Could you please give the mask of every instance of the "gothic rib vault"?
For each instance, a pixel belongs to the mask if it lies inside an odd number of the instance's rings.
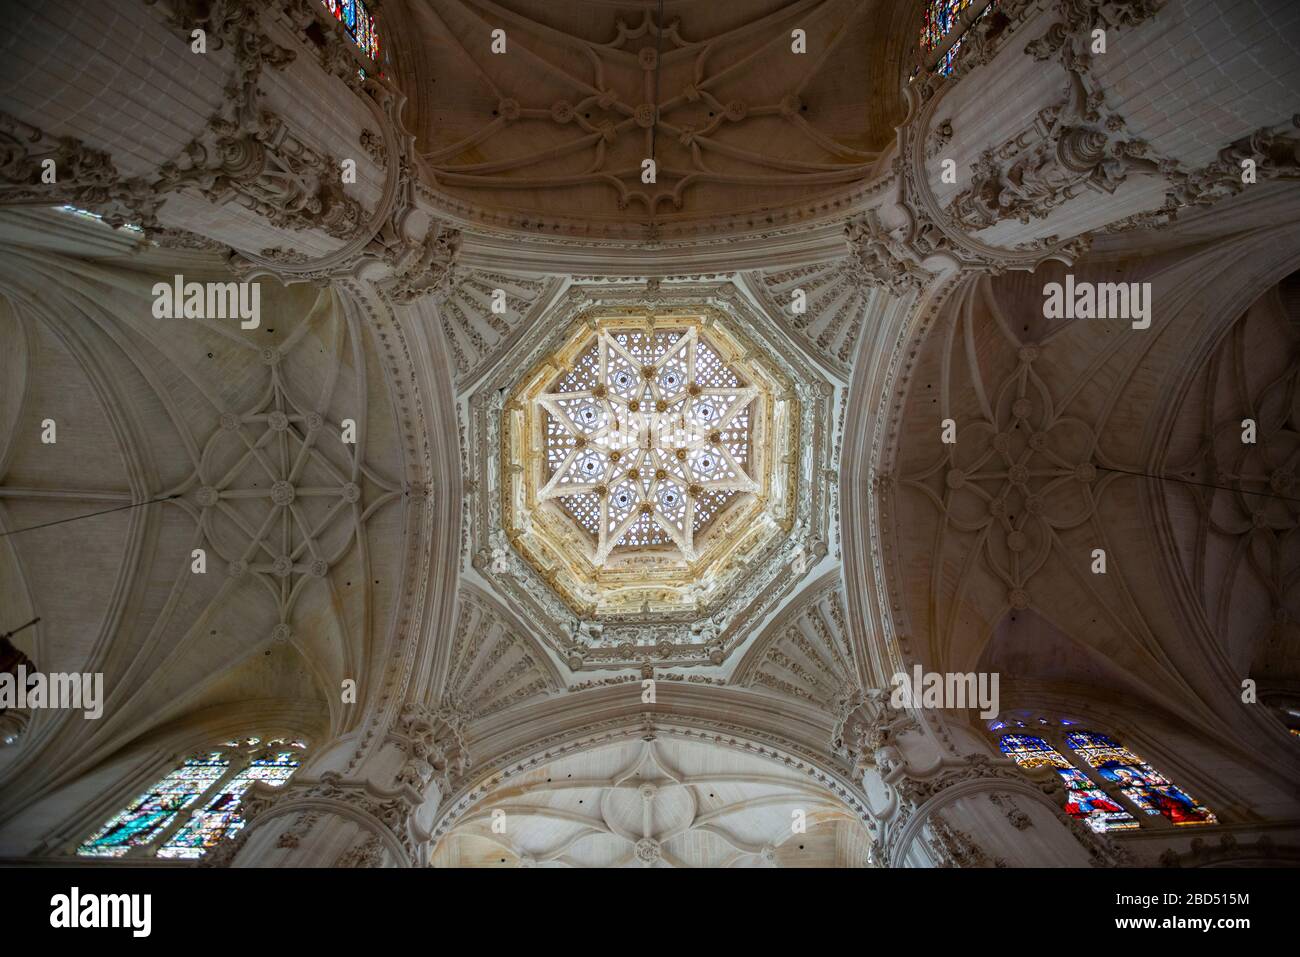
[[[387,60],[372,62],[314,0],[127,3],[112,24],[77,17],[59,0],[25,12],[32,37],[62,37],[104,92],[86,91],[40,43],[20,53],[28,78],[51,91],[44,107],[6,86],[0,99],[0,525],[0,602],[17,621],[41,618],[14,646],[44,670],[104,672],[109,699],[101,722],[53,711],[0,715],[0,855],[23,862],[65,855],[182,756],[230,739],[304,739],[310,746],[288,785],[246,792],[243,830],[205,855],[207,865],[470,866],[1076,866],[1300,857],[1297,726],[1296,364],[1300,75],[1280,62],[1250,103],[1234,99],[1246,60],[1269,56],[1251,6],[1224,13],[1213,43],[1198,31],[1214,4],[1004,1],[970,28],[952,73],[912,72],[922,3],[774,0],[621,4],[602,0],[387,0],[379,9]],[[1083,720],[1129,744],[1216,812],[1200,831],[1156,819],[1121,837],[1094,833],[1067,814],[1059,780],[1015,766],[975,710],[890,707],[891,676],[914,669],[1002,674],[1001,721]],[[1153,325],[1044,319],[1040,292],[1069,272],[1082,281],[1152,283]],[[261,283],[262,322],[153,318],[150,287],[174,276]],[[1168,48],[1201,51],[1164,70],[1214,76],[1195,102],[1164,101],[1133,77],[1169,61]],[[107,30],[158,89],[146,106],[96,40]],[[220,42],[184,83],[171,80],[195,25]],[[1083,52],[1099,25],[1127,62]],[[1244,416],[1258,419],[1259,441],[1246,450],[1234,439]],[[653,145],[661,180],[639,184],[640,157]],[[1258,681],[1261,705],[1242,708],[1242,678]],[[808,31],[809,54],[786,53],[794,27]],[[507,52],[492,54],[487,30],[502,24]],[[1094,547],[1107,551],[1106,575],[1087,571]],[[1240,187],[1241,160],[1257,162],[1258,182]],[[331,172],[349,158],[358,176],[338,184]],[[59,422],[58,443],[39,440],[45,418]],[[70,175],[41,182],[47,157]],[[122,511],[43,528],[112,505]]]
[[[661,24],[654,6],[560,2],[537,4],[465,0],[395,10],[394,33],[402,86],[413,92],[418,150],[453,207],[466,215],[553,233],[572,233],[638,240],[717,229],[717,223],[804,217],[833,200],[876,168],[897,120],[898,38],[878,26],[905,18],[893,3],[835,0],[805,3],[741,0],[725,5],[669,4]],[[799,60],[774,55],[796,27],[835,38],[829,46]],[[504,54],[480,41],[488,24],[503,24],[508,35]],[[659,173],[654,184],[643,183],[640,170],[653,142]],[[874,55],[847,56],[864,47]]]

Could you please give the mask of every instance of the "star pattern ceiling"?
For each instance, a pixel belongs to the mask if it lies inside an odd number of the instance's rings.
[[[696,557],[695,540],[714,516],[738,494],[759,490],[746,471],[750,439],[749,407],[759,391],[743,383],[694,327],[684,330],[603,330],[552,390],[536,399],[548,415],[546,437],[549,478],[539,494],[541,500],[554,500],[593,537],[595,564],[603,564],[617,546],[675,546],[688,561]]]
[[[532,224],[540,214],[552,227],[578,216],[588,223],[628,220],[651,233],[673,222],[720,213],[730,217],[747,212],[765,222],[773,207],[810,203],[868,177],[890,137],[882,103],[897,99],[873,96],[883,59],[858,52],[880,45],[871,5],[849,0],[733,0],[726,4],[675,5],[671,13],[558,2],[532,6],[474,0],[450,0],[422,7],[410,27],[437,37],[439,57],[429,60],[416,53],[400,61],[411,88],[419,90],[414,110],[422,156],[440,189],[478,206],[512,210]],[[506,36],[494,49],[481,40],[496,27]],[[794,28],[812,38],[806,51],[791,42]],[[655,176],[647,179],[643,162],[650,157],[657,163]]]

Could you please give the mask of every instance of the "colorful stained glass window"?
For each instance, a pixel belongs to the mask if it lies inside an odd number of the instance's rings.
[[[245,823],[238,811],[243,794],[257,780],[275,787],[283,786],[300,764],[291,752],[282,752],[269,757],[255,759],[219,789],[217,794],[159,849],[157,856],[163,858],[198,858],[224,838],[232,835],[241,829]]]
[[[78,849],[78,856],[121,857],[132,847],[146,845],[159,836],[176,818],[179,813],[192,804],[223,776],[230,763],[219,753],[215,752],[204,758],[192,758],[166,776],[111,819]]]
[[[380,43],[375,21],[363,0],[321,0],[325,7],[342,24],[349,35],[364,52],[376,63],[380,62]]]
[[[1071,816],[1084,821],[1096,832],[1137,828],[1139,824],[1132,815],[1104,793],[1081,771],[1073,766],[1041,737],[1031,735],[1009,734],[1001,737],[999,744],[1002,751],[1014,759],[1020,767],[1028,769],[1051,766],[1062,777],[1067,790],[1066,810]]]
[[[1115,784],[1123,795],[1148,814],[1161,814],[1176,825],[1214,824],[1218,821],[1211,811],[1196,801],[1133,753],[1105,735],[1086,731],[1068,733],[1065,744],[1107,781]]]
[[[960,27],[959,19],[962,13],[972,6],[974,0],[930,0],[925,16],[920,37],[920,48],[923,53],[929,53],[944,43],[954,30]],[[940,62],[935,65],[934,71],[946,76],[951,74],[959,51],[963,42],[964,36],[949,48]],[[974,19],[978,20],[986,15],[997,6],[997,0],[993,1]]]

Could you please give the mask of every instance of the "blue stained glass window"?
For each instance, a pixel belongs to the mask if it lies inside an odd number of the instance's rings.
[[[999,744],[1002,751],[1011,757],[1023,768],[1051,767],[1063,778],[1067,791],[1065,809],[1071,816],[1082,820],[1096,832],[1137,828],[1139,824],[1129,813],[1101,790],[1081,771],[1073,766],[1041,737],[1031,735],[1009,734],[1001,737]]]
[[[265,742],[256,737],[226,741],[219,750],[204,757],[191,757],[115,815],[78,848],[79,856],[122,857],[132,849],[146,847],[159,858],[197,858],[225,838],[239,831],[246,824],[239,808],[247,789],[258,780],[277,788],[285,784],[300,765],[306,741],[280,738]]]
[[[161,858],[198,858],[218,842],[240,830],[246,823],[238,811],[243,794],[256,781],[262,781],[274,787],[282,786],[299,766],[299,762],[288,751],[266,758],[257,758],[223,786],[204,808],[193,815],[159,850],[157,856]]]
[[[928,53],[942,45],[955,30],[960,28],[959,18],[963,12],[973,5],[974,0],[930,0],[923,23],[919,43],[922,53]],[[951,75],[964,38],[959,38],[934,67],[934,71],[946,76]],[[998,0],[993,0],[975,19],[980,19],[996,8]]]
[[[179,813],[192,804],[225,773],[230,763],[219,753],[215,752],[205,758],[189,759],[113,817],[77,850],[79,856],[123,857],[131,847],[146,845],[159,836],[176,818]]]
[[[380,63],[380,44],[374,18],[363,0],[320,0],[333,17],[342,23],[346,31],[356,44],[376,63]]]
[[[1178,826],[1217,823],[1217,818],[1210,810],[1196,801],[1136,755],[1105,735],[1087,731],[1081,731],[1068,734],[1065,743],[1105,780],[1118,786],[1121,793],[1147,814],[1160,814]]]

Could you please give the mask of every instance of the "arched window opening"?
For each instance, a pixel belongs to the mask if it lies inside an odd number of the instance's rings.
[[[959,51],[969,28],[962,25],[961,15],[974,5],[975,0],[929,0],[919,40],[920,56],[924,58],[945,43],[951,35],[960,30],[958,38],[934,66],[933,71],[945,76],[951,75]],[[993,0],[975,18],[972,23],[989,15],[998,5],[998,0]],[[920,71],[920,66],[913,74]]]
[[[999,744],[1002,751],[1014,759],[1020,767],[1028,769],[1050,766],[1062,777],[1067,790],[1066,811],[1072,816],[1085,822],[1096,832],[1137,828],[1140,824],[1133,816],[1096,786],[1082,771],[1074,767],[1041,737],[1028,735],[1006,734],[1000,739]]]
[[[1121,793],[1146,814],[1160,814],[1176,825],[1217,823],[1214,814],[1175,785],[1136,755],[1106,735],[1088,731],[1079,731],[1066,735],[1066,744],[1105,780],[1119,787]]]
[[[1219,823],[1213,812],[1174,784],[1144,760],[1107,735],[1089,730],[1073,730],[1078,723],[1065,719],[1040,717],[1023,720],[1006,716],[988,724],[991,732],[1011,731],[997,737],[999,748],[1025,770],[1050,766],[1062,777],[1067,790],[1066,811],[1099,832],[1142,828],[1142,818],[1158,815],[1178,826]],[[1037,734],[1025,734],[1020,730],[1033,725]]]
[[[369,11],[364,0],[321,0],[326,9],[341,23],[348,34],[360,49],[364,52],[377,64],[381,63],[379,34],[373,16]]]
[[[285,784],[300,765],[306,743],[299,740],[249,738],[225,742],[218,750],[192,755],[107,821],[76,850],[79,856],[94,857],[155,856],[161,858],[198,858],[223,839],[238,832],[246,823],[238,811],[244,794],[256,780],[277,788]]]

